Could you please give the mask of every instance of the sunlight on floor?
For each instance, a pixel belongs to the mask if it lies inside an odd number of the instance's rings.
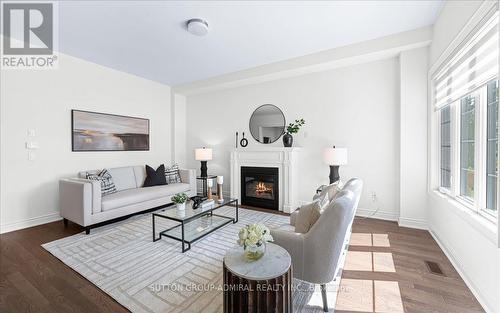
[[[350,241],[350,245],[355,246],[363,246],[386,247],[390,247],[390,243],[388,238],[388,234],[382,234],[360,233],[352,233]]]
[[[352,279],[342,279],[341,282],[336,304],[336,310],[341,310],[359,312],[390,313],[403,313],[404,311],[398,282],[392,281],[387,281]]]
[[[336,310],[342,311],[359,312],[386,313],[403,313],[404,311],[398,282],[367,279],[354,279],[342,279],[337,297]],[[366,247],[365,251],[347,251],[346,259],[343,270],[348,271],[371,272],[385,272],[396,273],[392,252],[381,252],[382,248],[387,248],[391,247],[388,234],[360,233],[352,233],[350,244],[352,246],[356,246],[356,250],[364,250],[359,247]],[[357,276],[363,276],[360,272]]]
[[[392,253],[382,252],[349,251],[347,253],[345,264],[343,270],[360,271],[364,271],[387,272],[396,272],[392,255]]]

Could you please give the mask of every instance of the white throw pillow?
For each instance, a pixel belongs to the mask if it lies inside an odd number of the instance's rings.
[[[336,182],[329,185],[324,186],[322,190],[319,195],[315,195],[313,198],[313,202],[315,200],[321,199],[325,199],[326,195],[327,195],[328,201],[332,201],[336,196],[337,193],[342,190],[342,185],[340,182]]]
[[[295,232],[300,233],[307,233],[309,230],[319,218],[321,215],[321,207],[319,201],[314,201],[310,203],[302,206],[301,206],[295,222]]]

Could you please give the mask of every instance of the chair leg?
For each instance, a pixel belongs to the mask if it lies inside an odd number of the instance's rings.
[[[86,236],[87,235],[91,234],[90,233],[90,227],[89,226],[85,227]]]
[[[324,284],[322,284],[320,285],[321,289],[323,304],[323,310],[324,312],[328,312],[329,311],[327,301],[326,285]]]

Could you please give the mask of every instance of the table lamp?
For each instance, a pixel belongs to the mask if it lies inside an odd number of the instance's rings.
[[[203,147],[204,148],[199,148],[195,149],[195,160],[200,161],[201,161],[201,177],[207,177],[207,162],[208,160],[212,160],[212,149]]]
[[[340,180],[339,171],[339,166],[347,164],[347,148],[336,148],[334,145],[333,148],[326,148],[324,151],[324,162],[330,166],[330,172],[329,176],[330,184],[331,184]]]

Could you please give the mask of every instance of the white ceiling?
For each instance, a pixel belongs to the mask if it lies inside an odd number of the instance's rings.
[[[68,1],[59,3],[59,45],[61,52],[113,68],[173,86],[291,58],[430,25],[434,23],[443,5],[443,1],[433,1],[228,1]],[[210,31],[206,37],[193,36],[185,30],[185,21],[191,18],[203,18],[209,23]]]

